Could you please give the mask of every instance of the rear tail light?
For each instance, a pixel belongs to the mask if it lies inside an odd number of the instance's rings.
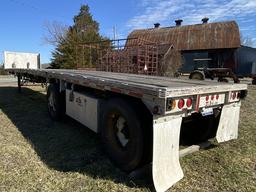
[[[239,91],[237,94],[237,99],[240,99],[241,93]]]
[[[211,95],[206,95],[205,98],[206,103],[207,102],[216,101],[220,99],[220,95],[219,94],[213,95],[215,94]]]
[[[236,92],[233,92],[232,95],[232,99],[235,100],[236,98]]]
[[[167,105],[166,106],[167,110],[171,110],[175,108],[176,106],[176,101],[172,99],[168,99],[167,101]]]
[[[183,108],[185,103],[184,99],[180,99],[178,103],[178,108],[181,109]]]
[[[240,100],[241,98],[241,92],[239,91],[233,91],[235,92],[230,92],[229,101],[230,102],[235,102]]]
[[[178,112],[184,109],[192,109],[193,104],[193,100],[194,101],[192,97],[187,97],[189,98],[168,98],[166,104],[166,110],[169,111]]]
[[[177,101],[173,100],[172,104],[172,108],[173,110],[176,106],[176,102]]]
[[[188,98],[186,102],[186,105],[188,108],[192,106],[192,99],[190,98]]]

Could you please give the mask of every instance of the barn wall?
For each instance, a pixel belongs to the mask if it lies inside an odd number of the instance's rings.
[[[246,47],[247,46],[243,46],[236,51],[237,64],[237,68],[235,72],[239,75],[242,76],[248,76],[255,75],[256,73],[256,48]]]

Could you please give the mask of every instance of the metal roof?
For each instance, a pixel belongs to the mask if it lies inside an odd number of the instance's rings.
[[[139,43],[148,42],[156,43],[157,45],[166,44],[173,45],[173,48],[177,50],[194,50],[217,49],[236,48],[240,47],[240,34],[238,24],[234,21],[230,21],[226,22],[221,22],[200,24],[183,26],[167,27],[163,27],[147,29],[135,30],[129,34],[126,46],[133,46]],[[142,40],[144,41],[140,41],[136,40],[136,38]]]

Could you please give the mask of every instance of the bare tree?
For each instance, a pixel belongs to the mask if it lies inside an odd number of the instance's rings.
[[[241,43],[241,44],[245,46],[252,47],[254,44],[253,39],[251,37],[247,36],[240,35]]]
[[[178,69],[182,66],[184,62],[180,52],[173,47],[173,45],[171,45],[163,57],[160,62],[160,74],[164,76],[170,77],[174,77],[177,73]]]
[[[68,30],[68,26],[63,24],[59,22],[54,21],[52,22],[46,22],[44,25],[45,31],[45,35],[44,33],[43,39],[44,43],[49,44],[55,46],[59,45],[58,44],[66,39],[66,37]]]

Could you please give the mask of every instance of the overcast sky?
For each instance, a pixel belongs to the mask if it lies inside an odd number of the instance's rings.
[[[85,0],[50,0],[41,1],[37,0],[1,0],[0,9],[0,63],[2,60],[2,54],[4,50],[12,51],[33,52],[37,52],[41,53],[41,62],[45,63],[50,61],[52,51],[54,47],[47,45],[43,42],[43,37],[45,33],[44,25],[48,22],[58,21],[64,24],[71,25],[73,16],[78,13],[81,4],[88,3],[94,17],[100,24],[101,33],[109,38],[113,38],[113,27],[115,26],[119,38],[125,38],[130,31],[137,28],[143,28],[152,27],[154,23],[159,22],[163,26],[170,26],[174,25],[174,20],[179,18],[184,20],[183,25],[201,23],[202,17],[209,17],[211,22],[231,20],[236,20],[239,25],[241,33],[246,37],[253,39],[254,43],[254,47],[256,47],[256,0],[165,0]]]

